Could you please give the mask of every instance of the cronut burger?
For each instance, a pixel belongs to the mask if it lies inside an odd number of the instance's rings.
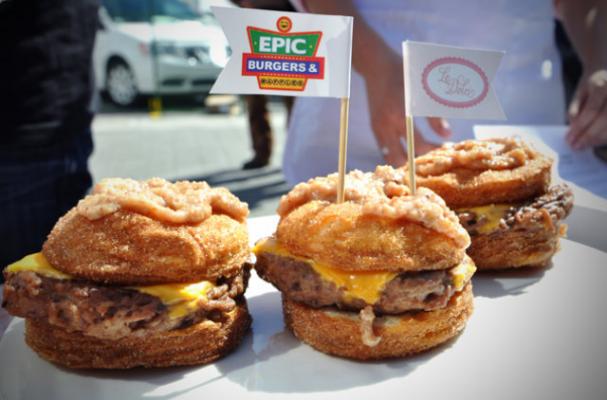
[[[275,235],[261,240],[255,246],[256,272],[282,292],[283,311],[286,325],[300,340],[325,353],[360,360],[400,357],[426,350],[448,340],[462,330],[473,309],[473,299],[470,279],[476,268],[464,251],[471,241],[455,215],[438,196],[428,189],[422,188],[413,197],[403,182],[402,174],[389,167],[378,167],[374,173],[350,172],[346,178],[345,203],[335,204],[337,176],[320,177],[298,185],[282,198],[278,210],[280,220]]]
[[[573,204],[573,195],[569,187],[564,184],[550,186],[552,159],[532,149],[529,145],[517,138],[500,138],[487,140],[469,140],[458,143],[449,143],[416,159],[417,184],[431,189],[443,198],[449,207],[456,211],[461,223],[471,236],[472,243],[467,251],[479,269],[499,269],[523,267],[541,267],[547,265],[559,247],[559,237],[566,233],[566,226],[562,221],[571,211]]]
[[[242,266],[250,255],[246,221],[248,207],[224,188],[211,188],[204,182],[170,182],[156,178],[144,182],[127,179],[109,179],[101,181],[92,192],[57,222],[40,252],[27,256],[5,269],[4,306],[9,313],[26,319],[25,339],[27,344],[44,359],[72,368],[107,368],[158,367],[207,363],[224,355],[238,345],[252,322],[243,296],[250,271]]]

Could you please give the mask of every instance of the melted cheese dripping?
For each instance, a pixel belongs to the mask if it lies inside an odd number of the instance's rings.
[[[278,243],[275,238],[267,238],[258,242],[252,251],[256,254],[265,252],[302,261],[308,264],[324,279],[335,284],[339,288],[343,288],[346,295],[352,298],[358,298],[363,300],[369,304],[373,304],[380,298],[382,290],[388,282],[399,274],[396,272],[389,272],[377,271],[369,272],[347,271],[335,268],[325,264],[319,263],[307,258],[296,256],[292,254]]]
[[[471,278],[477,269],[473,261],[469,256],[465,255],[461,263],[451,269],[449,272],[452,278],[452,283],[456,291],[462,291],[467,283]]]

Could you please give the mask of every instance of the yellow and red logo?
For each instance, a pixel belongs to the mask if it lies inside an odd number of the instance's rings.
[[[259,88],[263,89],[297,91],[303,91],[306,86],[308,79],[324,79],[324,69],[325,57],[315,57],[322,37],[322,31],[308,32],[290,32],[293,26],[291,19],[283,15],[276,22],[277,31],[273,31],[249,26],[247,30],[251,53],[244,53],[242,59],[242,76],[257,76]]]

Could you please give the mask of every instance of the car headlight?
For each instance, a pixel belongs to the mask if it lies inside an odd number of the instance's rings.
[[[213,64],[220,67],[224,67],[226,65],[228,58],[228,50],[224,45],[214,44],[206,44],[191,46],[180,46],[177,42],[161,41],[155,41],[152,46],[153,51],[156,56],[170,56],[182,58],[187,61],[190,65],[194,66],[198,64]]]
[[[170,55],[174,56],[181,57],[185,56],[181,50],[179,46],[176,45],[176,43],[167,41],[157,41],[153,43],[152,47],[154,54],[158,56],[161,55]]]

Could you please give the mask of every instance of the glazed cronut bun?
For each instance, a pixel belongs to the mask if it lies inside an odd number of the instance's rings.
[[[25,341],[44,359],[72,368],[109,368],[158,367],[207,363],[223,356],[237,345],[250,327],[251,321],[243,295],[247,285],[249,269],[242,266],[250,255],[246,220],[249,208],[224,188],[211,188],[206,182],[183,182],[171,183],[159,178],[142,181],[113,178],[100,181],[93,191],[57,222],[44,245],[41,253],[31,254],[5,269],[4,306],[9,313],[26,319]]]
[[[455,215],[438,196],[428,189],[422,188],[413,197],[403,182],[403,174],[389,167],[378,167],[374,173],[351,172],[346,176],[345,203],[335,204],[337,176],[320,177],[298,185],[282,198],[278,210],[280,220],[275,235],[258,242],[255,247],[257,274],[282,292],[284,317],[287,326],[299,339],[326,353],[361,360],[400,357],[426,350],[447,340],[463,329],[473,307],[470,279],[475,270],[473,262],[464,252],[471,241]]]
[[[416,159],[416,173],[418,186],[430,188],[444,199],[448,206],[454,210],[471,237],[472,244],[467,251],[479,269],[499,269],[523,267],[538,267],[547,265],[559,247],[559,237],[565,234],[567,226],[561,222],[570,212],[573,205],[572,191],[564,184],[550,186],[552,159],[536,151],[518,138],[500,138],[484,140],[469,140],[457,143],[449,143]]]

